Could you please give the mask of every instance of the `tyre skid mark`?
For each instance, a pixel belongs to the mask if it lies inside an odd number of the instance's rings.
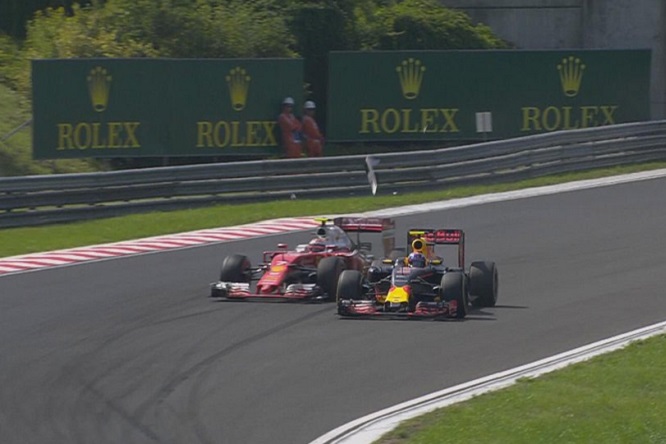
[[[82,399],[80,404],[85,405],[83,398],[85,394],[89,394],[100,401],[120,418],[124,422],[130,425],[132,429],[137,431],[154,442],[167,443],[172,442],[159,431],[148,425],[143,416],[136,413],[136,409],[130,409],[123,407],[121,399],[128,393],[115,393],[112,398],[99,387],[101,381],[111,376],[123,366],[125,362],[117,362],[106,367],[104,372],[91,376],[85,369],[86,363],[94,361],[103,357],[104,353],[110,350],[120,341],[124,340],[141,331],[158,325],[177,321],[188,318],[214,314],[215,310],[204,310],[184,315],[176,313],[172,316],[164,318],[162,314],[157,314],[148,318],[138,317],[131,320],[131,326],[125,326],[114,334],[108,337],[91,350],[79,356],[61,371],[58,382],[68,381],[81,387],[79,395]],[[181,306],[180,302],[165,308],[177,310]],[[71,427],[72,430],[76,429],[77,419]],[[133,392],[133,387],[126,387],[129,393]],[[197,294],[188,300],[201,298]]]

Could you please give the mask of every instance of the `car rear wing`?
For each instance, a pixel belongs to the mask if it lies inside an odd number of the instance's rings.
[[[408,244],[414,251],[421,250],[425,248],[429,248],[435,245],[458,245],[458,257],[459,267],[464,268],[465,264],[465,234],[463,230],[446,228],[442,229],[433,229],[413,228],[408,231]],[[427,245],[419,245],[417,240],[423,241]]]
[[[391,231],[395,229],[395,222],[390,218],[364,217],[339,217],[334,219],[334,224],[338,226],[347,232],[378,232]]]
[[[374,233],[382,233],[382,239],[385,257],[395,248],[395,221],[391,218],[365,217],[337,217],[332,222],[346,232],[354,232],[359,233],[363,232]],[[363,245],[359,240],[358,244]]]

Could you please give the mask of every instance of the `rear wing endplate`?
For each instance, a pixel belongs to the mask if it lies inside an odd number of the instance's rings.
[[[395,222],[390,218],[357,217],[339,217],[334,219],[334,224],[338,226],[347,232],[381,232],[395,229]]]

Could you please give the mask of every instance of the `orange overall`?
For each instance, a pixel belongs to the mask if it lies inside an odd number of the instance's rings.
[[[319,129],[315,120],[312,116],[306,115],[302,118],[303,135],[304,133],[308,157],[318,157],[322,156],[324,138]]]
[[[301,124],[297,117],[293,115],[290,111],[284,111],[279,115],[278,120],[281,132],[282,141],[285,151],[286,157],[291,158],[296,158],[301,157],[301,152],[302,152],[300,136]]]

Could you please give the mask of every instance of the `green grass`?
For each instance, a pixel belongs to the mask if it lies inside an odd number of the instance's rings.
[[[666,380],[666,337],[660,337],[632,345],[626,350],[607,355],[534,380],[523,380],[511,388],[479,397],[410,421],[379,441],[383,444],[499,443],[666,443]],[[421,193],[325,200],[292,200],[258,204],[226,205],[194,210],[143,214],[116,218],[40,227],[17,228],[0,230],[0,257],[132,239],[199,229],[228,226],[281,217],[353,213],[405,205],[609,176],[666,167],[666,162],[660,162],[544,177],[518,183],[489,186],[464,187]]]
[[[538,378],[519,380],[516,385],[503,390],[482,395],[467,401],[444,408],[406,422],[377,441],[382,444],[420,444],[473,443],[496,444],[605,443],[666,443],[666,375],[666,335],[631,344],[625,348]]]
[[[456,198],[487,193],[491,193],[627,173],[651,169],[666,168],[666,162],[603,169],[585,172],[550,176],[516,183],[487,186],[462,187],[422,193],[374,196],[321,200],[290,200],[256,204],[224,205],[194,210],[150,213],[74,223],[47,226],[0,229],[0,257],[119,241],[207,228],[229,226],[282,217],[354,213],[370,211],[384,208]]]

